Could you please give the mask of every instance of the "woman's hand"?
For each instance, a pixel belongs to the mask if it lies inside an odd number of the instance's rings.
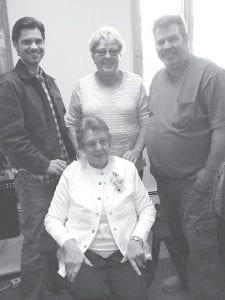
[[[65,269],[67,277],[69,281],[73,282],[80,269],[83,262],[90,266],[93,266],[89,260],[87,258],[80,250],[77,246],[75,240],[72,239],[65,242],[62,247],[63,252],[63,256],[65,265]]]
[[[144,252],[142,244],[140,241],[130,240],[128,244],[126,255],[124,257],[121,261],[121,263],[125,262],[127,260],[129,261],[135,272],[139,275],[141,275],[141,273],[139,267],[145,268],[145,264],[147,260],[145,255]]]
[[[136,162],[139,157],[141,153],[142,152],[136,149],[131,149],[133,150],[129,150],[124,153],[123,158],[128,160],[134,163],[136,163]]]

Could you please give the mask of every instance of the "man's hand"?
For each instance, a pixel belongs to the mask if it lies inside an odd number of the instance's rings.
[[[56,160],[51,160],[49,166],[46,171],[47,174],[55,175],[60,176],[66,167],[67,165],[65,161],[58,159],[54,159]]]
[[[83,263],[83,262],[90,266],[93,266],[89,260],[87,258],[80,250],[77,246],[76,243],[76,241],[71,239],[65,242],[62,247],[63,252],[63,256],[65,265],[65,269],[67,277],[69,281],[73,282],[81,267]]]
[[[140,242],[132,240],[130,240],[128,244],[126,255],[124,257],[121,261],[121,263],[125,262],[127,260],[129,261],[135,272],[139,275],[141,275],[141,273],[139,267],[145,268],[145,264],[147,260],[143,250],[143,247]]]
[[[141,151],[134,149],[130,150],[129,150],[124,153],[123,158],[130,161],[134,163],[136,163],[136,162],[139,157],[141,153]]]
[[[209,172],[207,169],[203,168],[197,172],[197,173],[190,177],[188,178],[195,179],[196,179],[194,186],[195,189],[202,193],[206,192],[210,190],[214,182],[216,174],[212,173],[214,172]]]

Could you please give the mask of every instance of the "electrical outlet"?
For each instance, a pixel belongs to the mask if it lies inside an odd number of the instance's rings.
[[[11,283],[13,288],[16,288],[20,285],[21,279],[20,277],[16,277],[16,278],[11,279]]]

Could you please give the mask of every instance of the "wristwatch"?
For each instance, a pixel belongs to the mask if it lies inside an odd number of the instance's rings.
[[[132,236],[131,235],[130,240],[133,240],[141,243],[142,247],[143,245],[143,241],[140,237],[136,236]]]

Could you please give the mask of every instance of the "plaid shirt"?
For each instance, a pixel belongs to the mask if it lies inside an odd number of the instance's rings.
[[[61,159],[69,163],[69,160],[68,153],[65,147],[60,130],[54,107],[46,85],[42,74],[42,70],[40,68],[39,74],[35,76],[39,81],[40,82],[42,87],[50,106],[51,110],[55,123],[59,139],[61,154]],[[48,183],[53,182],[58,180],[58,176],[49,174],[33,174],[34,176],[42,182],[44,183]]]

